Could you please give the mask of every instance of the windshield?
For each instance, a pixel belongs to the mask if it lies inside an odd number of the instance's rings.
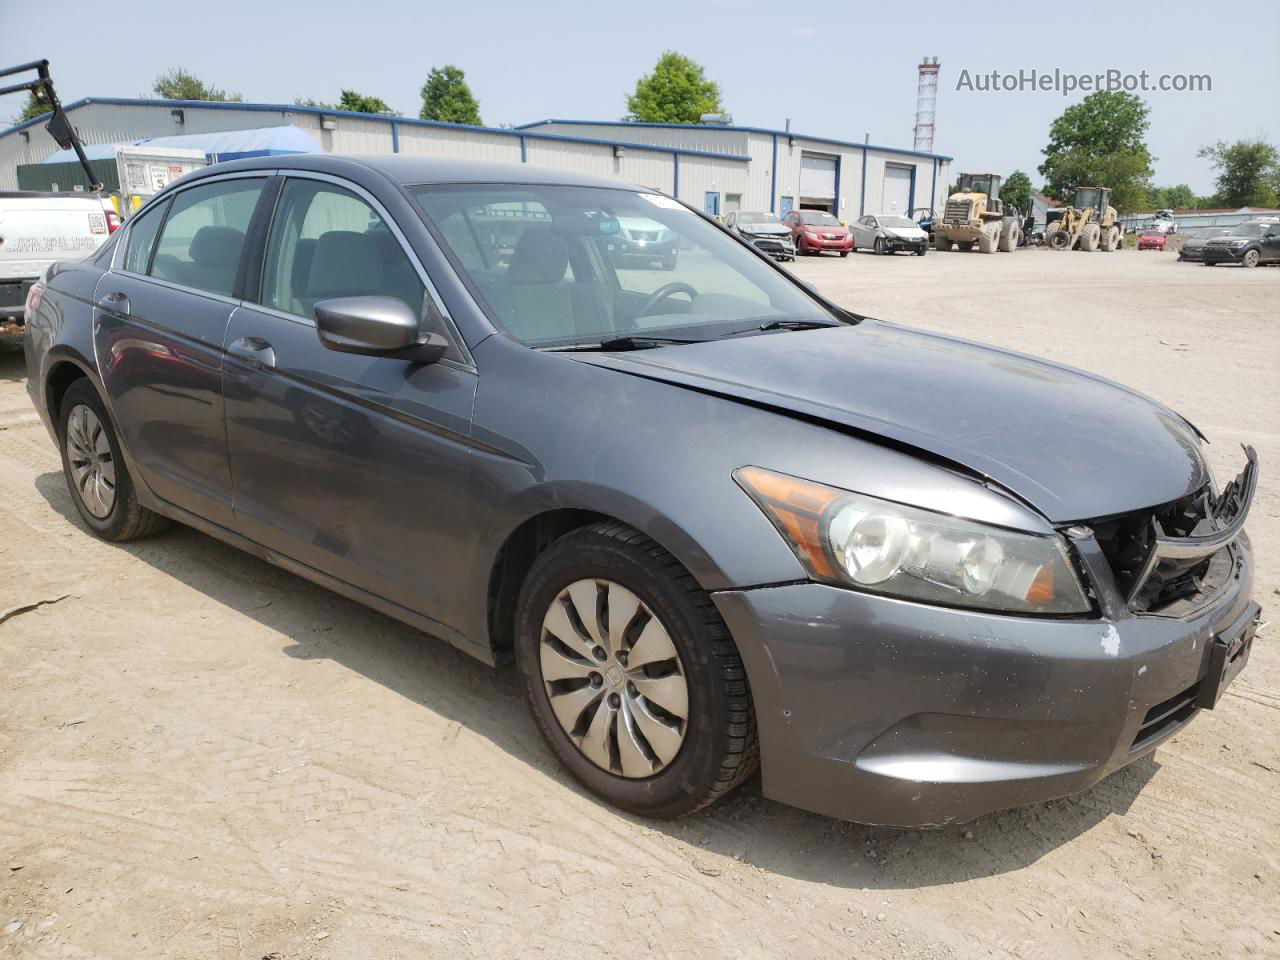
[[[995,192],[993,188],[993,178],[989,175],[977,175],[965,174],[960,177],[957,186],[957,191],[961,193],[978,193],[993,196]]]
[[[738,222],[745,224],[751,224],[755,225],[766,224],[776,224],[781,223],[773,213],[765,212],[743,212],[738,214]]]
[[[664,336],[702,340],[750,329],[771,321],[840,322],[768,263],[677,202],[664,196],[620,189],[550,185],[450,184],[408,187],[468,284],[496,323],[528,346],[551,346],[597,343],[620,337]]]
[[[1254,223],[1243,223],[1234,228],[1231,232],[1230,236],[1254,238],[1263,236],[1264,229],[1262,224]]]
[[[909,218],[898,216],[881,216],[879,220],[880,225],[889,228],[913,228],[917,226],[915,222]]]
[[[804,224],[809,225],[836,226],[840,226],[839,222],[832,214],[824,212],[807,211],[801,214],[801,219]]]
[[[1096,188],[1082,188],[1077,190],[1075,197],[1074,205],[1077,209],[1096,208],[1100,205],[1100,199],[1101,191]]]

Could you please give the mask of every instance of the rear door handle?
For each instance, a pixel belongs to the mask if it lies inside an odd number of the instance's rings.
[[[276,363],[274,351],[271,344],[263,338],[255,336],[249,336],[234,341],[227,347],[228,353],[252,365],[263,367],[273,368]]]
[[[112,313],[127,316],[130,312],[130,302],[128,296],[124,293],[120,291],[116,291],[107,294],[98,304],[100,308]]]

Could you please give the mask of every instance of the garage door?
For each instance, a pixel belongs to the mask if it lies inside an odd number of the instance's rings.
[[[801,158],[800,187],[799,193],[802,198],[829,201],[834,199],[836,187],[836,157],[828,155],[803,152]]]
[[[882,212],[909,216],[911,207],[911,190],[912,168],[898,165],[886,164],[885,171]]]

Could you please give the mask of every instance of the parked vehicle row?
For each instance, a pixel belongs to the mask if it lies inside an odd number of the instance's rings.
[[[1211,238],[1206,241],[1200,255],[1204,265],[1209,266],[1232,263],[1251,268],[1264,264],[1280,264],[1280,222],[1269,219],[1247,221],[1234,228],[1231,233]]]

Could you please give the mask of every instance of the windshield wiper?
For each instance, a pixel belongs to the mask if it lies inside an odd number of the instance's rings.
[[[833,327],[838,327],[846,325],[839,322],[801,319],[784,319],[780,318],[765,321],[755,326],[729,332],[722,337],[734,337],[757,333],[762,331],[781,330],[806,330]]]
[[[644,335],[625,335],[594,342],[569,344],[560,346],[540,348],[550,352],[575,351],[597,351],[602,352],[625,351],[654,348],[664,346],[707,342],[702,339]]]

